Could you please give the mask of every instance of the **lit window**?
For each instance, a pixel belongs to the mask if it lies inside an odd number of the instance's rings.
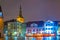
[[[38,24],[34,23],[33,24],[32,22],[31,27],[38,27]]]

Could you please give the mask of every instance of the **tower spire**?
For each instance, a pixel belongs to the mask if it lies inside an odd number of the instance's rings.
[[[24,23],[24,17],[22,15],[22,9],[20,4],[19,16],[17,17],[17,21],[21,23]]]
[[[22,10],[21,5],[20,3],[20,9],[19,16],[23,18],[22,14]]]

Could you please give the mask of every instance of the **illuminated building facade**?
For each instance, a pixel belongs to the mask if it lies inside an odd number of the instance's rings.
[[[57,34],[57,30],[58,26],[56,21],[53,21],[49,20],[45,22],[41,21],[39,21],[27,22],[26,32],[26,36],[25,40],[58,40],[56,38]]]
[[[20,9],[22,9],[20,5],[20,7],[19,16],[15,19],[9,20],[11,21],[6,21],[5,25],[4,26],[4,34],[5,40],[60,40],[60,23],[58,23],[55,21],[53,21],[49,20],[45,22],[43,21],[36,21],[26,22],[25,24],[24,20],[25,21],[23,16],[22,15],[22,10]],[[0,33],[0,37],[3,33],[3,16],[1,11],[0,14],[0,23],[1,21],[0,26],[0,30],[1,28]],[[2,26],[1,27],[1,25],[2,25]]]
[[[2,9],[0,4],[0,38],[3,37],[4,37],[3,28],[4,30],[4,25],[3,14]]]
[[[23,38],[25,34],[26,25],[23,23],[24,24],[14,21],[13,22],[9,22],[8,25],[8,36],[11,37],[11,36],[14,37],[19,37],[17,38],[21,37],[23,40],[22,36]]]
[[[26,31],[26,35],[25,40],[42,40],[44,38],[42,36],[38,36],[38,35],[42,35],[43,31],[43,27],[44,23],[43,21],[34,21],[32,22],[27,22],[26,25],[27,23]]]
[[[58,21],[58,25],[57,34],[57,40],[60,40],[60,21]]]
[[[4,31],[5,35],[5,40],[24,40],[25,38],[26,25],[24,22],[24,17],[22,15],[21,7],[20,5],[20,9],[19,16],[15,19],[11,19],[13,20],[7,21],[6,27],[7,26],[5,29],[5,33]]]
[[[44,40],[55,40],[56,36],[56,30],[55,23],[53,21],[49,20],[48,21],[44,23],[44,33],[52,36],[48,36],[44,37]]]

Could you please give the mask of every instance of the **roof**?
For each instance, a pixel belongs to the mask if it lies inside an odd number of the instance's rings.
[[[43,21],[31,21],[26,23],[27,25],[27,27],[31,27],[31,24],[34,24],[38,26],[38,27],[42,27],[44,23]]]
[[[16,19],[12,19],[4,22],[5,26],[8,22],[16,22]]]

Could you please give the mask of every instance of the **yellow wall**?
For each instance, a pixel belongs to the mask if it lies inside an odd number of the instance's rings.
[[[0,30],[1,36],[2,38],[4,34],[3,33],[4,23],[3,18],[0,18]]]

